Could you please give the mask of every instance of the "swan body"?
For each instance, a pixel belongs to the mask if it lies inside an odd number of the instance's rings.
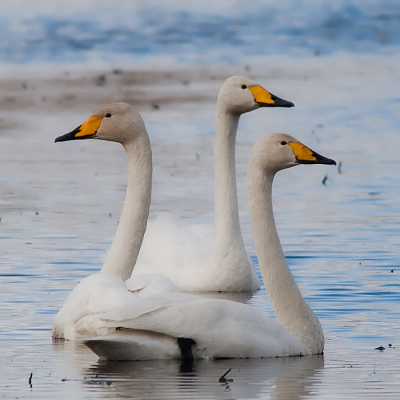
[[[182,227],[177,224],[175,219],[164,214],[149,222],[132,276],[144,273],[160,273],[169,277],[181,291],[194,292],[206,291],[235,292],[253,292],[259,289],[260,285],[253,263],[246,251],[242,237],[239,220],[235,167],[235,139],[240,115],[262,107],[292,107],[293,103],[281,99],[273,95],[247,76],[235,76],[227,79],[222,86],[218,96],[215,129],[214,163],[215,175],[215,226],[199,227]]]
[[[140,314],[137,307],[137,299],[110,311],[103,316],[104,326],[108,328],[113,327],[125,328],[107,336],[101,336],[84,340],[85,344],[95,352],[101,359],[116,360],[140,360],[181,358],[182,354],[177,338],[189,338],[193,341],[192,354],[194,359],[225,358],[251,358],[285,356],[312,354],[312,350],[307,348],[300,340],[274,320],[259,311],[244,304],[220,299],[207,299],[193,295],[182,293],[163,293],[159,295],[146,297],[145,302],[150,306],[154,300],[157,304],[162,297],[162,306],[154,311]],[[153,333],[162,334],[162,344],[156,343],[156,356],[154,356],[154,342],[144,343],[147,332],[149,341],[154,341]],[[139,331],[140,337],[137,342],[136,335]],[[142,349],[138,353],[139,344]],[[320,348],[317,352],[323,352]]]
[[[184,357],[190,358],[237,358],[274,357],[321,354],[324,347],[324,338],[321,326],[317,318],[302,296],[295,282],[284,256],[275,225],[272,206],[272,185],[275,174],[279,171],[302,163],[309,164],[335,164],[334,161],[321,156],[288,135],[284,134],[273,134],[262,137],[254,146],[250,157],[248,177],[248,198],[251,221],[260,268],[272,305],[276,314],[276,320],[271,319],[265,314],[244,304],[218,299],[210,299],[177,292],[172,293],[165,292],[145,297],[141,299],[136,298],[109,311],[102,316],[104,327],[119,329],[110,335],[87,339],[83,342],[102,359],[115,360],[163,359]],[[182,339],[191,350],[182,351]],[[162,334],[159,341],[153,334]],[[139,334],[138,341],[135,334]]]

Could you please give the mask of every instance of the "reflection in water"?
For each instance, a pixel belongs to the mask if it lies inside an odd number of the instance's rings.
[[[308,357],[300,357],[261,359],[219,360],[196,360],[190,371],[182,371],[180,361],[172,360],[133,362],[99,362],[95,365],[82,371],[84,376],[83,385],[89,385],[95,392],[101,392],[101,397],[106,398],[112,394],[117,397],[164,399],[177,398],[213,398],[217,399],[236,398],[249,399],[268,394],[272,399],[297,399],[301,396],[311,394],[311,387],[318,381],[311,378],[324,367],[324,356],[312,356]],[[228,369],[232,369],[227,376],[226,383],[218,380]]]
[[[310,378],[317,375],[317,371],[323,369],[324,365],[324,356],[318,355],[316,356],[304,357],[300,359],[299,364],[294,368],[289,368],[281,375],[275,379],[275,388],[270,398],[278,400],[292,400],[303,398],[303,396],[311,397],[312,393],[312,387],[320,380]]]

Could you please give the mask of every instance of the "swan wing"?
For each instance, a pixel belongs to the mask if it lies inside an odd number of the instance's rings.
[[[193,350],[195,358],[215,358],[272,357],[305,354],[304,348],[300,341],[275,321],[264,314],[246,305],[225,300],[200,298],[196,296],[173,293],[167,293],[160,296],[148,296],[140,300],[140,308],[135,305],[133,300],[106,313],[102,318],[106,326],[116,328],[122,328],[133,330],[129,339],[131,343],[126,345],[131,348],[137,330],[165,335],[174,338],[191,338],[195,343]],[[128,339],[122,337],[117,340],[120,344]],[[107,339],[103,338],[105,344]]]

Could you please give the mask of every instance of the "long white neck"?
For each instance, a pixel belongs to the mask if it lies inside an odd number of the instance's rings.
[[[140,136],[124,145],[128,158],[129,173],[128,180],[127,191],[123,209],[115,237],[105,263],[101,271],[114,273],[124,281],[130,277],[138,255],[146,228],[151,197],[152,173],[152,156],[149,138],[146,134]]]
[[[222,254],[226,254],[232,251],[232,249],[239,250],[245,253],[245,249],[240,229],[238,207],[235,164],[235,145],[237,128],[240,115],[227,112],[223,107],[218,105],[217,109],[215,135],[214,156],[215,186],[215,239],[211,257],[216,256],[216,253]]]
[[[286,261],[276,228],[273,214],[272,197],[272,185],[275,172],[263,170],[257,165],[256,161],[251,160],[249,165],[248,178],[248,197],[250,217],[257,255],[262,276],[273,308],[279,323],[299,339],[310,353],[317,354],[323,352],[324,337],[319,321],[303,297],[293,277]]]

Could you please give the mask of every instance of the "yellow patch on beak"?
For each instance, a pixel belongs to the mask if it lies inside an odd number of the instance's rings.
[[[314,156],[314,152],[306,146],[301,143],[297,142],[290,142],[292,143],[288,143],[288,144],[292,149],[297,161],[310,162],[314,162],[316,161],[316,157]]]
[[[104,117],[96,116],[91,116],[88,120],[81,125],[78,132],[76,133],[75,137],[78,138],[95,138],[98,130],[100,126],[101,122]]]
[[[252,93],[254,97],[254,99],[256,103],[267,104],[274,104],[274,100],[272,98],[270,93],[260,85],[256,85],[254,86],[248,86],[248,88]]]

